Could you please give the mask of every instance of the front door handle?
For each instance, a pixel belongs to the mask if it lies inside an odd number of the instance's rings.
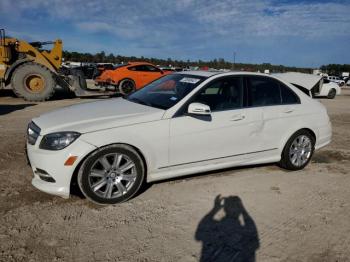
[[[245,116],[241,114],[237,114],[237,115],[232,116],[230,120],[233,121],[239,121],[245,119]]]

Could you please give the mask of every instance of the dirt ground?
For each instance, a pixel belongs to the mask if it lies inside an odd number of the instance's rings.
[[[43,193],[31,186],[32,173],[26,162],[24,151],[26,124],[34,117],[49,110],[68,105],[90,101],[86,99],[56,97],[57,100],[35,104],[11,96],[11,92],[0,90],[0,261],[197,261],[201,258],[216,257],[211,261],[245,261],[249,258],[258,261],[350,261],[350,90],[344,90],[342,95],[333,100],[319,99],[328,109],[333,125],[333,143],[315,154],[312,162],[306,169],[296,172],[287,172],[274,165],[231,169],[153,184],[129,202],[114,206],[97,206],[78,196],[65,199]],[[215,201],[219,194],[225,201]]]

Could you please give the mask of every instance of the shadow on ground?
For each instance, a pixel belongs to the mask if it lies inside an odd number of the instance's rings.
[[[54,94],[48,101],[62,100],[67,99],[73,99],[78,97],[71,91],[63,89],[57,89]],[[15,98],[16,99],[19,101],[26,101],[22,98],[19,98],[15,95],[13,91],[8,89],[4,89],[6,90],[0,90],[0,98],[3,97]],[[105,98],[120,97],[122,96],[118,94],[110,95],[104,95],[101,93],[100,95],[81,97],[79,98],[84,99],[101,98]]]
[[[11,112],[24,109],[24,108],[36,105],[37,104],[29,103],[27,104],[22,104],[10,105],[6,105],[0,104],[0,115],[5,115],[11,113]]]
[[[16,96],[12,90],[6,89],[2,89],[4,90],[0,90],[0,97],[9,97],[16,98]]]
[[[243,262],[255,262],[255,253],[259,247],[259,241],[258,232],[254,221],[245,209],[241,200],[238,196],[231,196],[223,198],[219,194],[215,199],[213,209],[200,221],[195,234],[195,240],[202,242],[202,248],[200,261],[203,262],[209,261],[224,262],[228,261]],[[220,212],[223,213],[220,218],[216,218]]]

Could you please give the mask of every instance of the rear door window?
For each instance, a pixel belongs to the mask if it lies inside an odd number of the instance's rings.
[[[248,93],[247,106],[249,107],[268,106],[277,105],[281,105],[282,103],[280,88],[279,83],[273,79],[267,77],[257,76],[247,76],[247,83]]]
[[[300,103],[300,100],[298,96],[288,87],[281,83],[280,84],[281,97],[282,99],[282,104],[296,104]]]

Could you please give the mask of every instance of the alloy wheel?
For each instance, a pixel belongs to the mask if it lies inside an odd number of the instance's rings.
[[[289,155],[290,161],[294,166],[299,167],[303,166],[309,159],[311,157],[312,149],[312,144],[311,140],[308,136],[304,135],[300,135],[295,138],[290,147],[289,151]]]
[[[128,95],[130,93],[134,91],[134,86],[133,82],[130,81],[130,80],[126,80],[122,82],[119,89],[120,89],[120,93],[124,95]]]
[[[104,155],[97,159],[91,167],[88,176],[88,180],[91,191],[92,191],[98,196],[105,199],[112,199],[117,198],[126,194],[132,187],[135,182],[137,174],[136,171],[136,165],[127,155],[119,153],[113,153]]]

